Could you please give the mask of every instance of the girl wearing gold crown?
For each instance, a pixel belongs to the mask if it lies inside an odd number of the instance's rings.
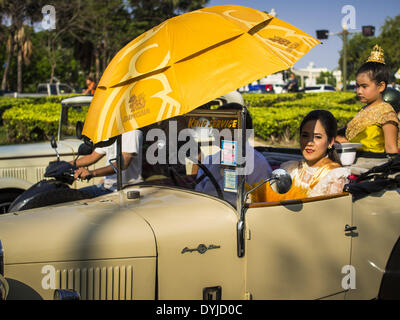
[[[389,78],[389,73],[385,65],[383,49],[375,45],[368,60],[359,68],[356,74],[357,90],[357,95],[361,102],[366,103],[356,115],[348,124],[345,133],[345,137],[337,137],[337,141],[342,143],[347,142],[362,143],[361,150],[376,153],[398,154],[398,129],[399,121],[397,115],[392,106],[383,100],[382,95],[387,87]]]

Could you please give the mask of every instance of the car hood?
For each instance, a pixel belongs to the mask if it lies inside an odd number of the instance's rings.
[[[56,151],[50,147],[50,142],[40,142],[38,143],[34,143],[14,145],[6,145],[0,146],[0,160],[5,159],[10,159],[32,157],[56,156]],[[82,141],[75,139],[68,140],[57,141],[58,146],[57,150],[61,156],[73,154],[77,153],[79,146],[82,142]]]
[[[52,206],[7,214],[0,217],[0,237],[4,250],[5,263],[9,264],[63,261],[75,261],[93,259],[105,259],[135,257],[144,257],[155,256],[154,236],[149,226],[142,218],[120,204],[118,199],[113,196],[103,196],[95,200],[91,199],[56,206]]]
[[[114,259],[134,257],[156,257],[156,243],[153,223],[156,228],[165,228],[167,232],[177,235],[174,230],[174,226],[194,223],[198,225],[204,220],[204,212],[209,212],[210,219],[207,223],[207,228],[215,221],[215,217],[210,212],[226,214],[229,220],[235,221],[236,216],[232,207],[224,202],[208,196],[188,191],[159,187],[145,187],[133,189],[131,188],[93,199],[83,200],[66,204],[35,209],[12,213],[0,216],[0,237],[4,250],[5,264],[32,263],[58,261],[74,261],[94,259]],[[140,194],[140,199],[132,200],[127,199],[127,191],[138,190]]]

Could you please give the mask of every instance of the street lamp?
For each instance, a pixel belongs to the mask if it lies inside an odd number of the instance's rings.
[[[347,43],[348,35],[354,33],[358,33],[358,31],[356,30],[352,32],[349,32],[346,25],[343,25],[343,31],[338,33],[329,33],[329,30],[316,30],[317,39],[321,40],[325,40],[328,39],[329,35],[337,35],[341,36],[343,44],[343,58],[342,75],[343,89],[341,90],[345,91],[346,90],[347,82]],[[374,36],[375,31],[375,27],[373,26],[362,26],[362,32],[363,36]]]

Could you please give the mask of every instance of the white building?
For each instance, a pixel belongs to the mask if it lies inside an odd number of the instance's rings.
[[[320,76],[321,72],[330,72],[330,70],[326,68],[315,68],[314,66],[314,62],[310,62],[306,69],[292,69],[293,73],[301,78],[301,82],[299,86],[304,88],[306,86],[314,86],[317,84],[316,81],[319,76]]]

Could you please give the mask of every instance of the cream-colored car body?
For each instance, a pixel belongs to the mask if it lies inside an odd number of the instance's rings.
[[[372,299],[377,297],[388,258],[398,237],[400,228],[399,211],[387,204],[397,200],[398,191],[390,191],[352,203],[350,194],[341,194],[336,196],[310,199],[306,202],[275,204],[252,204],[246,213],[246,230],[245,255],[238,258],[236,225],[240,218],[232,206],[214,197],[179,189],[143,186],[130,188],[98,198],[70,203],[66,206],[54,206],[1,216],[0,232],[4,254],[4,274],[10,286],[8,299],[52,299],[54,289],[72,289],[80,293],[81,299],[203,299],[204,288],[222,287],[222,299]],[[343,282],[348,273],[342,270],[347,266],[354,266],[356,288],[343,290]],[[352,223],[357,225],[356,235],[346,234],[344,226]],[[127,199],[128,191],[140,191],[140,199]],[[197,250],[201,244],[208,248],[203,254]]]
[[[184,188],[157,185],[153,176],[142,185],[125,186],[122,190],[96,198],[6,214],[0,217],[0,238],[3,254],[0,258],[0,267],[9,286],[8,299],[52,299],[56,289],[68,289],[76,291],[82,299],[342,299],[374,299],[389,287],[382,286],[384,277],[400,270],[387,270],[388,262],[398,250],[400,225],[399,189],[382,191],[354,201],[353,196],[347,193],[303,199],[270,203],[247,203],[237,209],[227,202],[216,197]]]
[[[52,149],[49,141],[45,142],[14,145],[6,145],[0,146],[0,195],[12,194],[16,196],[26,190],[31,186],[44,178],[44,173],[49,162],[57,159],[56,151]],[[71,137],[64,137],[59,128],[58,139],[58,151],[61,160],[70,161],[77,157],[78,149],[82,141]],[[72,188],[78,188],[97,183],[101,180],[97,178],[87,182],[74,181]],[[92,168],[101,167],[105,165],[105,158],[96,163]],[[83,97],[83,101],[82,106],[90,102],[90,97]],[[80,96],[63,100],[64,101],[73,101],[78,99],[82,99]],[[66,115],[61,111],[60,118],[60,125],[63,121],[62,117]],[[7,199],[8,203],[14,199]]]

